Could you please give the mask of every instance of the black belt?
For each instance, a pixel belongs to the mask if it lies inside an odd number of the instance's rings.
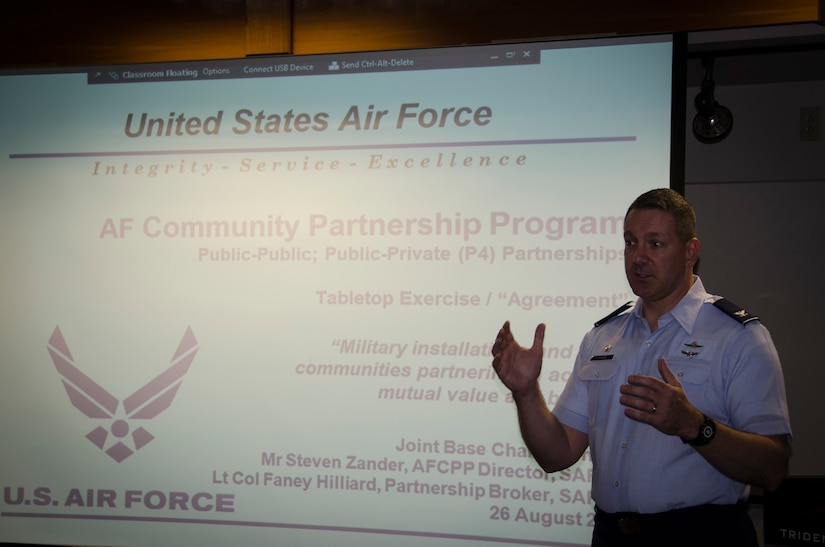
[[[630,512],[608,513],[596,508],[596,525],[603,525],[628,535],[666,530],[675,531],[680,530],[684,525],[709,527],[713,523],[727,520],[746,511],[745,503],[739,503],[730,505],[718,505],[708,504],[678,509],[657,513],[636,513]]]

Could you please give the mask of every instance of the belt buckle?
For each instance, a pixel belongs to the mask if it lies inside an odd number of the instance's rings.
[[[638,520],[634,518],[620,517],[622,518],[618,518],[617,523],[620,530],[623,534],[636,534],[640,532],[640,526]]]

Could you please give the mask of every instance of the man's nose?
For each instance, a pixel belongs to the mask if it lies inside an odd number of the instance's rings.
[[[636,264],[644,264],[647,260],[647,253],[640,247],[638,247],[633,250],[631,257],[632,262]]]

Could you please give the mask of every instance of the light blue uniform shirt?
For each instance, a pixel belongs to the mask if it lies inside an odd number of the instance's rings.
[[[791,434],[783,376],[777,352],[766,328],[756,320],[743,325],[711,304],[721,298],[708,293],[697,276],[694,285],[674,309],[660,318],[656,332],[651,332],[641,313],[640,301],[629,313],[624,313],[587,333],[582,341],[573,372],[553,412],[562,423],[588,434],[593,467],[592,497],[600,509],[609,512],[628,511],[650,513],[703,504],[732,504],[748,496],[748,486],[725,477],[679,437],[666,435],[651,426],[628,419],[619,400],[619,388],[630,374],[642,374],[660,378],[656,362],[662,356],[681,383],[691,403],[711,418],[734,429],[765,435]]]

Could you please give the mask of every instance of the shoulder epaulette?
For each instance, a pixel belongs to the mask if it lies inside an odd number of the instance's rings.
[[[758,316],[753,315],[741,307],[726,299],[722,298],[714,302],[713,305],[728,315],[744,325],[753,320],[758,320]]]
[[[633,301],[631,301],[624,304],[603,318],[595,322],[594,326],[598,327],[620,314],[629,308],[633,305]]]

